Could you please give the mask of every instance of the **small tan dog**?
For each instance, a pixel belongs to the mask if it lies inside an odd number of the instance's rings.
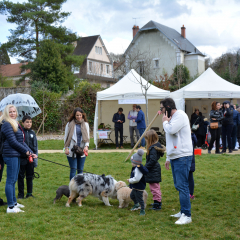
[[[132,189],[128,188],[125,182],[121,181],[120,181],[115,184],[115,188],[117,192],[117,198],[119,201],[119,208],[123,208],[128,207],[129,203],[133,200],[130,197],[130,196]],[[144,190],[143,193],[143,199],[146,209],[148,193]]]

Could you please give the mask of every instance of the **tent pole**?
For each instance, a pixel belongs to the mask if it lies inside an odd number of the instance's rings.
[[[134,147],[129,154],[125,160],[125,163],[127,161],[134,151],[138,145],[141,141],[143,137],[144,137],[146,132],[150,129],[151,126],[158,116],[160,114],[157,113],[146,129],[135,145]]]

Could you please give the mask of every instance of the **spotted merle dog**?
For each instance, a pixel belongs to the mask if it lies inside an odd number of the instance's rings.
[[[71,204],[72,200],[78,196],[78,203],[79,207],[82,206],[82,200],[88,196],[90,194],[98,198],[103,201],[106,206],[111,206],[108,197],[115,198],[117,197],[117,193],[115,187],[115,185],[117,182],[113,177],[109,175],[105,176],[104,174],[102,175],[97,175],[89,173],[81,173],[83,174],[78,174],[74,177],[71,180],[69,184],[70,194],[69,198],[66,204],[66,207],[70,207],[70,202]]]

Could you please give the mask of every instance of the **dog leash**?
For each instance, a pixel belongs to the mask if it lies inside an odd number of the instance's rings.
[[[65,165],[55,162],[42,158],[39,157],[37,158],[48,162],[53,163],[57,165],[58,165],[69,168],[74,169],[78,171],[82,171],[82,170],[75,168],[73,168],[69,166]],[[92,174],[94,174],[86,171],[84,171],[83,172]]]

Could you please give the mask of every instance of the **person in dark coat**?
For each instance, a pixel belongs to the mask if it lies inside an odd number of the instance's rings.
[[[238,109],[237,107],[238,115],[238,124],[237,137],[239,145],[239,149],[240,147],[240,106]]]
[[[161,145],[158,141],[158,137],[157,133],[153,130],[149,130],[151,131],[147,131],[144,137],[145,137],[147,145],[147,149],[146,162],[145,166],[148,170],[149,171],[145,178],[146,178],[146,182],[149,183],[150,189],[153,196],[154,203],[152,204],[153,206],[149,209],[156,210],[160,210],[162,205],[162,200],[160,187],[161,177],[161,167],[158,161],[161,157],[163,157],[165,149],[165,147]]]
[[[3,114],[0,119],[0,123],[2,124],[1,131],[4,137],[3,152],[3,159],[7,166],[7,177],[5,191],[7,199],[8,206],[7,213],[13,213],[24,212],[20,208],[24,207],[23,205],[18,203],[15,194],[15,184],[17,180],[20,166],[20,156],[25,155],[29,156],[33,151],[28,147],[24,141],[24,134],[21,127],[16,119],[18,115],[16,107],[13,105],[7,105],[4,110]],[[37,154],[32,154],[33,158],[37,158]]]
[[[208,149],[208,153],[211,154],[211,151],[213,147],[214,142],[216,141],[216,148],[215,152],[216,154],[220,154],[221,152],[219,151],[220,143],[219,145],[220,139],[222,128],[222,123],[223,115],[222,111],[220,111],[221,106],[219,102],[213,101],[212,104],[212,109],[210,112],[210,123],[216,123],[218,124],[218,128],[214,129],[211,129],[211,126],[210,128],[211,138]]]
[[[222,108],[224,119],[223,117],[222,124],[222,140],[223,146],[222,153],[226,153],[226,137],[228,142],[229,153],[232,153],[232,141],[231,137],[233,126],[233,109],[230,109],[230,102],[228,101],[224,101],[223,104],[223,110]]]
[[[114,114],[113,117],[112,121],[115,123],[115,135],[116,149],[118,149],[119,148],[118,139],[118,132],[120,132],[120,148],[124,148],[123,147],[123,124],[125,121],[125,115],[121,112],[123,112],[123,109],[121,108],[119,108],[117,113]]]
[[[239,115],[237,109],[236,111],[232,105],[231,108],[232,112],[233,110],[233,128],[231,136],[232,142],[232,148],[230,148],[234,151],[238,151],[238,149],[235,149],[237,138],[238,123],[239,121]]]
[[[198,128],[196,132],[195,133],[198,141],[197,145],[200,149],[202,146],[205,142],[206,132],[205,134],[204,120],[201,112],[199,112],[198,118],[195,124],[198,125]]]
[[[18,178],[18,199],[23,199],[24,197],[24,183],[25,173],[26,175],[27,189],[27,193],[26,198],[31,197],[33,197],[32,193],[33,187],[33,183],[34,167],[37,167],[37,159],[34,159],[34,162],[29,162],[28,158],[24,157],[26,156],[21,156],[20,159],[20,168]],[[23,125],[23,129],[25,136],[25,141],[26,143],[32,151],[33,153],[38,154],[38,149],[37,138],[35,132],[31,129],[32,125],[32,120],[30,116],[26,115],[25,115],[22,120]]]
[[[191,135],[193,148],[193,156],[191,165],[189,173],[189,179],[188,177],[189,186],[190,198],[193,199],[195,198],[193,194],[194,192],[194,182],[193,173],[195,170],[195,160],[194,149],[197,144],[197,140],[196,136],[192,131]]]

